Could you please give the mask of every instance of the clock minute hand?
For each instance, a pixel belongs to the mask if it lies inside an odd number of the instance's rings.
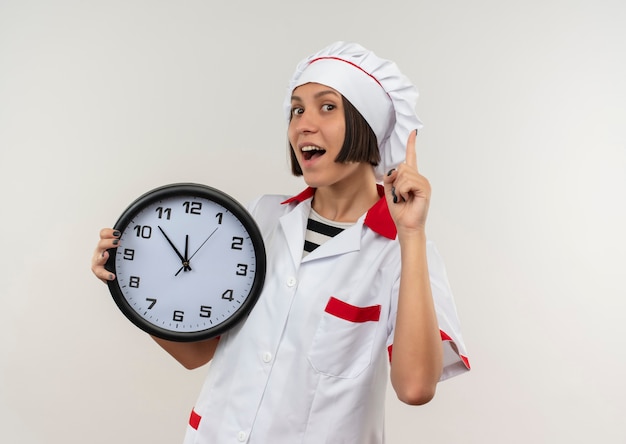
[[[190,266],[189,265],[188,253],[189,235],[185,235],[185,250],[183,262],[183,267],[176,272],[175,275],[176,277],[183,269],[186,273],[186,271],[190,271],[192,270]]]
[[[187,271],[187,269],[191,270],[191,268],[189,266],[188,249],[189,239],[189,235],[186,235],[185,240],[185,250],[183,264],[186,264],[185,270]]]
[[[182,255],[178,250],[173,243],[166,234],[163,229],[159,226],[158,227],[159,229],[165,238],[174,250],[180,259],[183,264],[183,268],[186,270],[191,270],[191,268],[189,265],[189,260],[182,256]],[[177,272],[176,275],[178,274]]]
[[[183,265],[182,269],[186,272],[186,271],[190,271],[192,270],[190,266],[189,267],[188,251],[189,235],[185,235],[185,249],[184,258],[182,261]],[[174,275],[176,276],[180,273],[181,269]]]

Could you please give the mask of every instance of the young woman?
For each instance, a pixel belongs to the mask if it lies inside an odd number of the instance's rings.
[[[417,406],[433,399],[437,382],[470,369],[443,263],[432,242],[426,239],[425,228],[431,191],[429,182],[418,172],[414,139],[421,124],[414,112],[417,90],[394,64],[355,44],[337,42],[300,62],[290,83],[285,106],[289,121],[288,132],[293,174],[302,176],[308,188],[295,197],[263,195],[248,207],[262,231],[267,251],[267,273],[262,294],[247,320],[217,339],[195,343],[175,343],[154,338],[168,352],[188,369],[211,363],[206,383],[192,412],[185,443],[349,443],[354,444],[383,443],[385,393],[388,377],[400,401]],[[119,234],[104,228],[92,262],[92,271],[103,281],[116,278],[104,269],[109,249],[117,246]]]

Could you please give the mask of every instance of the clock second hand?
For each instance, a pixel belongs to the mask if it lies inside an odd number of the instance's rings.
[[[206,243],[212,236],[217,230],[220,227],[216,227],[211,233],[189,258],[186,260],[187,264],[187,268],[188,266],[191,271],[191,269],[189,266],[190,261]],[[180,268],[176,274],[177,275],[186,267],[184,266]]]

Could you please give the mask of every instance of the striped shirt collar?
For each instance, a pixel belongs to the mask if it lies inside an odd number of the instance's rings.
[[[397,230],[389,211],[384,193],[384,189],[382,185],[377,185],[378,192],[380,199],[369,209],[365,218],[364,223],[370,229],[379,234],[392,240],[396,238]],[[315,193],[315,188],[309,187],[300,193],[282,202],[282,204],[296,203],[300,203],[313,197]]]

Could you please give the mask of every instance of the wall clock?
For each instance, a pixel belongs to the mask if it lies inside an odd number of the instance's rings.
[[[218,336],[242,321],[253,307],[262,289],[266,270],[265,248],[261,234],[253,218],[241,204],[222,191],[205,185],[190,183],[179,183],[167,185],[151,190],[134,201],[120,216],[114,227],[121,232],[119,247],[111,251],[105,268],[116,274],[116,279],[108,282],[110,292],[117,306],[130,321],[146,332],[159,338],[182,342],[198,341]]]

